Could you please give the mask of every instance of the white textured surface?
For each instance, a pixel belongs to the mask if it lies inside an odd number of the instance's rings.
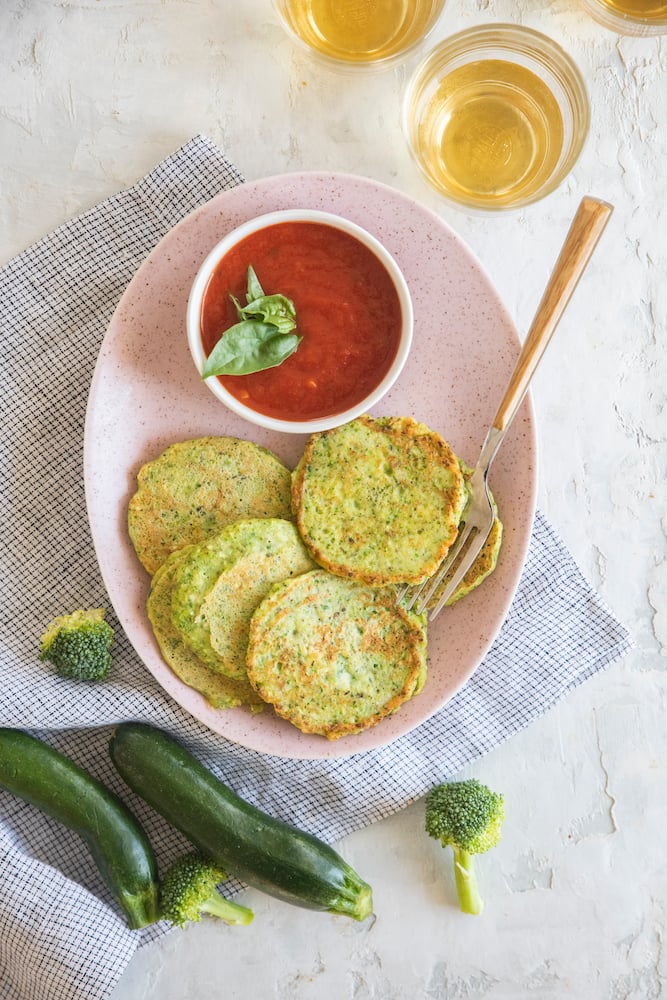
[[[0,13],[0,259],[2,263],[55,225],[135,180],[198,131],[218,142],[249,180],[291,170],[330,169],[368,175],[416,197],[447,219],[481,258],[522,330],[527,326],[579,198],[586,192],[611,200],[617,210],[533,386],[541,449],[539,505],[560,531],[582,569],[634,635],[635,651],[477,766],[475,773],[506,794],[508,815],[502,844],[478,863],[488,909],[480,919],[462,917],[454,907],[450,860],[424,833],[421,803],[346,840],[339,848],[374,885],[377,920],[369,926],[289,907],[248,892],[257,917],[248,929],[229,929],[208,921],[138,952],[114,993],[114,1000],[185,1000],[201,996],[402,1000],[418,998],[581,998],[587,1000],[651,1000],[667,995],[667,955],[663,948],[667,898],[664,834],[667,823],[667,671],[667,412],[667,209],[667,41],[620,38],[590,21],[572,1],[450,0],[432,40],[467,25],[506,20],[527,24],[554,37],[576,58],[591,91],[591,136],[575,173],[546,201],[518,213],[475,217],[444,207],[421,180],[409,159],[398,125],[404,69],[367,77],[337,75],[311,64],[285,37],[267,0],[4,0]]]

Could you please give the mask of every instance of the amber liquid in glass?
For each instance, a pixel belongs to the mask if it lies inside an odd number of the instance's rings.
[[[427,172],[434,184],[457,200],[483,207],[509,205],[522,200],[541,188],[552,174],[561,154],[564,134],[562,115],[557,101],[548,87],[535,73],[518,64],[490,59],[471,63],[450,72],[431,95],[420,125],[417,139]]]
[[[295,34],[313,49],[327,56],[352,62],[376,61],[390,57],[413,45],[430,28],[434,14],[441,5],[435,0],[284,0],[279,6]]]
[[[658,21],[664,20],[667,16],[667,0],[602,0],[603,4],[610,10],[624,16],[637,17],[648,20],[654,19]]]

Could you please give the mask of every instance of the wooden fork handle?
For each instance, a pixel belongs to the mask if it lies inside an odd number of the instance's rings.
[[[557,325],[583,273],[613,210],[612,206],[605,202],[589,197],[583,197],[572,223],[524,343],[518,360],[493,423],[493,427],[500,431],[507,429],[520,405]]]

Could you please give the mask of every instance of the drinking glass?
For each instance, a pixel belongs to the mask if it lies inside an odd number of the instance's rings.
[[[483,210],[516,208],[544,197],[562,182],[581,152],[589,128],[589,105],[585,84],[575,64],[557,43],[535,30],[509,24],[474,27],[449,37],[424,57],[407,85],[403,108],[403,127],[411,154],[428,182],[445,198],[459,205]]]
[[[274,7],[288,33],[295,41],[334,67],[350,69],[385,68],[407,58],[427,36],[435,25],[445,5],[445,0],[274,0]]]
[[[599,23],[618,33],[632,35],[659,35],[667,32],[667,0],[580,0],[583,6]]]

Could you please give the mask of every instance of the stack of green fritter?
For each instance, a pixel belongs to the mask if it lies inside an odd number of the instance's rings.
[[[432,575],[454,541],[468,497],[466,481],[470,473],[440,436],[411,418],[373,418],[365,416],[338,428],[310,436],[294,475],[269,450],[235,438],[202,438],[173,445],[141,469],[128,517],[130,535],[141,562],[153,576],[147,610],[161,652],[174,673],[218,708],[244,705],[256,712],[267,703],[302,731],[335,739],[373,726],[422,689],[426,678],[426,620],[396,605],[396,584],[418,584]],[[497,519],[492,537],[450,602],[469,592],[496,566],[502,527]]]
[[[128,529],[140,562],[153,576],[147,604],[148,615],[164,659],[180,680],[199,691],[215,708],[249,705],[255,711],[264,704],[250,685],[245,668],[245,652],[250,615],[272,584],[286,577],[312,568],[312,564],[294,526],[290,500],[291,472],[272,452],[251,442],[229,437],[206,437],[175,443],[139,471],[137,489],[128,506]],[[233,593],[222,594],[224,574],[231,580]],[[218,614],[210,614],[217,600],[220,604]]]
[[[245,704],[262,708],[262,702],[245,679],[239,680],[214,671],[195,654],[173,623],[172,614],[172,591],[175,573],[180,562],[191,547],[172,553],[154,575],[147,603],[147,610],[150,621],[164,659],[173,671],[184,683],[200,692],[214,708],[229,708]]]
[[[154,578],[148,600],[148,614],[165,659],[182,680],[201,691],[202,679],[212,689],[218,707],[231,707],[242,704],[262,705],[248,679],[246,664],[249,625],[252,614],[274,584],[312,569],[313,565],[292,522],[271,518],[237,521],[199,544],[188,546],[172,554]],[[204,695],[211,701],[210,691]]]

